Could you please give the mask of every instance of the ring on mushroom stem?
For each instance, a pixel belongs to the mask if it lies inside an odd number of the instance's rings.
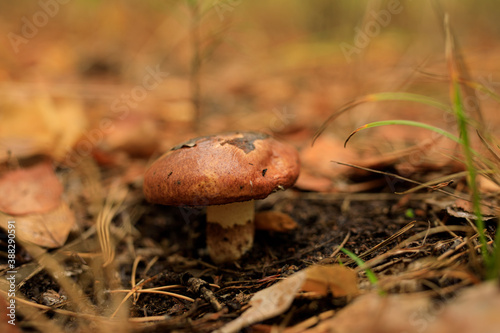
[[[255,132],[233,132],[196,138],[176,146],[153,163],[145,173],[143,190],[147,200],[154,203],[178,206],[207,206],[207,248],[211,258],[216,263],[230,262],[237,260],[252,247],[254,236],[254,200],[261,199],[278,190],[283,190],[293,185],[298,177],[300,168],[298,153],[294,147],[277,141],[267,134]]]

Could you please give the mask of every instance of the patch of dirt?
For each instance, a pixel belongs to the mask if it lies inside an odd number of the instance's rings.
[[[161,289],[183,297],[154,293],[132,293],[128,301],[130,317],[137,320],[147,317],[156,319],[149,323],[138,323],[137,330],[143,332],[174,330],[181,332],[210,332],[240,315],[253,294],[292,274],[313,264],[343,263],[354,269],[358,266],[338,250],[341,244],[369,264],[371,259],[378,260],[372,267],[380,279],[381,286],[389,293],[406,293],[435,291],[437,296],[446,298],[454,292],[454,285],[458,288],[473,282],[475,265],[469,265],[468,247],[464,247],[453,254],[460,254],[452,265],[456,270],[467,274],[444,274],[451,266],[444,261],[439,264],[436,258],[453,250],[472,231],[465,220],[448,216],[444,210],[437,211],[417,194],[415,198],[382,193],[348,194],[321,194],[291,190],[273,195],[257,204],[259,211],[274,209],[290,215],[297,223],[299,228],[288,232],[256,231],[253,249],[236,263],[216,266],[211,263],[205,248],[205,216],[203,208],[171,207],[150,204],[140,199],[142,195],[139,189],[131,187],[130,195],[139,199],[136,208],[145,213],[133,224],[137,231],[136,236],[117,247],[115,265],[120,284],[129,291],[134,280],[137,291],[174,285],[173,289]],[[310,317],[329,310],[338,310],[350,302],[347,298],[329,295],[321,297],[297,297],[289,311],[280,316],[265,321],[262,325],[296,324]],[[28,279],[20,290],[29,300],[58,309],[75,310],[74,305],[65,304],[65,292],[44,270]],[[93,303],[97,304],[111,300],[108,289],[100,289],[103,295],[95,295],[99,276],[91,260],[75,255],[63,260],[67,277],[81,286]],[[187,282],[193,277],[202,281],[208,296]],[[368,291],[373,288],[361,271],[360,289]],[[117,227],[122,226],[127,215],[125,211],[114,220]],[[409,239],[401,251],[385,258],[382,257]],[[487,224],[489,236],[494,236],[495,222]],[[424,197],[436,199],[442,195],[428,192]],[[50,304],[53,294],[59,295],[60,300]],[[445,228],[441,233],[428,232],[439,227]],[[19,259],[20,264],[32,260],[28,257]],[[126,291],[114,296],[124,300]],[[447,227],[459,226],[463,228],[446,231]],[[418,212],[418,217],[409,217],[409,212]],[[451,292],[437,292],[451,287]],[[141,259],[134,264],[134,255]]]

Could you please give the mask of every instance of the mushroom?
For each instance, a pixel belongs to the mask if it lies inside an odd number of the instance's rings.
[[[223,263],[237,260],[252,247],[254,236],[254,200],[266,198],[271,193],[291,187],[298,177],[300,166],[298,153],[294,147],[277,141],[267,134],[256,132],[233,132],[196,138],[176,146],[162,156],[149,167],[145,173],[143,189],[145,197],[149,202],[166,205],[181,206],[207,206],[206,214],[207,224],[206,238],[208,252],[214,263]]]

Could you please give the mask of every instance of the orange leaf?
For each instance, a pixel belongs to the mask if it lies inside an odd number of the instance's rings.
[[[16,236],[25,241],[33,243],[37,245],[49,248],[54,248],[61,247],[65,243],[70,231],[75,223],[75,217],[73,212],[65,202],[60,205],[54,210],[44,214],[34,214],[16,217],[14,219],[16,227]]]
[[[61,197],[63,190],[62,185],[56,176],[50,162],[44,162],[28,168],[9,171],[0,178],[0,211],[13,215],[21,215],[37,213],[44,213],[53,210],[61,204]]]
[[[306,270],[307,274],[307,278],[302,287],[302,291],[311,291],[325,296],[330,291],[335,297],[350,296],[356,296],[359,292],[357,285],[357,275],[355,271],[347,267],[335,265],[327,266],[320,266],[316,265],[310,267]]]
[[[281,212],[275,211],[265,211],[263,212],[259,212],[255,214],[255,228],[259,230],[275,231],[280,232],[285,232],[296,229],[298,225],[289,215]]]

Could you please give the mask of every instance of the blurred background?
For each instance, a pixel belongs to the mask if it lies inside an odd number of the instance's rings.
[[[404,91],[418,93],[448,101],[447,71],[444,48],[443,16],[446,12],[474,80],[494,90],[499,89],[498,61],[500,26],[498,19],[498,3],[494,1],[347,1],[290,1],[280,0],[261,2],[240,0],[186,1],[117,1],[40,0],[27,2],[2,2],[0,24],[2,51],[0,58],[0,157],[4,161],[11,154],[17,157],[46,154],[69,166],[83,156],[90,154],[102,164],[114,164],[124,156],[151,157],[190,137],[229,130],[262,130],[294,143],[300,150],[308,149],[315,132],[331,114],[353,99],[369,93],[388,91]],[[342,142],[352,130],[370,121],[396,118],[421,120],[450,130],[455,122],[441,112],[421,104],[387,102],[364,104],[337,118],[328,128],[323,137],[333,140],[317,149],[326,150]],[[361,133],[352,144],[362,150],[382,152],[417,142],[429,134],[415,129],[395,127],[389,131],[372,130]],[[495,133],[498,121],[495,100],[477,91],[489,128]],[[314,164],[326,163],[333,157],[328,153],[327,159],[310,162]]]

